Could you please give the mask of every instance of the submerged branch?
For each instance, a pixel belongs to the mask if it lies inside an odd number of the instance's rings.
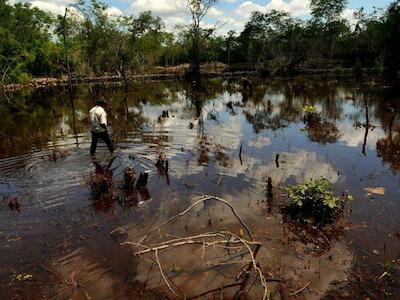
[[[178,214],[172,217],[165,222],[149,231],[137,244],[140,245],[155,231],[167,225],[176,219],[184,215],[190,211],[192,209],[198,205],[207,201],[214,200],[221,202],[229,206],[235,216],[241,224],[246,230],[249,236],[252,240],[254,240],[252,236],[251,232],[249,228],[240,217],[235,210],[231,204],[227,201],[218,197],[205,195],[206,196],[201,196],[200,199],[190,206],[185,210]],[[199,199],[199,197],[195,198],[194,199],[194,200]]]

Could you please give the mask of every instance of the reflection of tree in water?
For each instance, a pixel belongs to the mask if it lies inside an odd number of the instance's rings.
[[[310,140],[310,141],[318,143],[324,145],[331,143],[336,143],[341,136],[342,135],[335,123],[333,123],[325,121],[319,121],[315,122],[311,122],[306,126],[305,130],[307,133]]]
[[[201,165],[205,166],[208,165],[211,159],[209,155],[210,153],[214,152],[215,159],[220,162],[221,166],[230,166],[230,159],[227,155],[223,153],[223,147],[215,143],[210,135],[206,131],[204,125],[204,107],[210,100],[215,99],[224,92],[224,87],[223,82],[219,79],[200,82],[195,82],[191,85],[187,95],[189,100],[190,106],[186,111],[192,111],[192,118],[198,121],[197,133],[198,155],[197,163],[200,167]],[[207,111],[207,117],[217,122],[218,122],[218,114],[213,114]]]
[[[266,110],[245,110],[247,111],[243,111],[244,116],[245,116],[247,121],[251,124],[255,133],[259,133],[263,130],[268,130],[266,129],[272,130],[274,131],[287,126],[287,124],[281,119],[279,115],[278,115],[271,117],[271,113]]]
[[[1,118],[0,135],[1,140],[0,147],[0,152],[10,151],[12,152],[34,146],[40,149],[49,141],[58,134],[56,128],[62,119],[62,115],[58,106],[56,95],[52,93],[44,95],[38,92],[32,92],[28,94],[20,92],[14,95],[9,103],[0,105],[0,120]]]
[[[338,98],[338,86],[324,85],[318,90],[318,97],[322,97],[323,101],[321,101],[322,109],[323,112],[325,117],[330,119],[333,120],[337,120],[341,119],[343,110],[342,108],[343,104],[342,101],[343,99]]]
[[[396,171],[400,171],[400,133],[398,133],[394,135],[396,136],[389,137],[385,139],[382,139],[377,142],[377,146],[378,156],[382,158],[385,162],[389,163],[392,169]]]
[[[301,120],[301,112],[299,109],[307,99],[304,95],[305,91],[301,89],[296,89],[290,84],[283,87],[281,85],[277,86],[273,85],[271,86],[261,86],[259,89],[258,96],[253,98],[253,106],[246,106],[243,112],[247,120],[253,127],[254,132],[258,133],[264,130],[276,130],[287,127],[290,122],[295,122]],[[267,96],[278,95],[280,94],[284,95],[283,101],[280,102],[276,108],[271,100],[264,98]]]
[[[396,120],[397,112],[393,112],[391,115],[390,121],[388,125],[387,133],[387,137],[378,141],[376,146],[377,148],[378,156],[382,158],[386,162],[390,164],[391,168],[395,171],[400,171],[400,125],[397,125],[397,128],[395,128],[395,124]]]

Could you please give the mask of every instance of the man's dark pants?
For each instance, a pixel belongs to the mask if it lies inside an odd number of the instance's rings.
[[[91,144],[90,153],[91,155],[95,155],[98,141],[100,139],[105,142],[108,148],[111,153],[115,151],[114,150],[113,144],[109,136],[108,132],[95,132],[93,131],[91,132],[92,136],[92,140]]]

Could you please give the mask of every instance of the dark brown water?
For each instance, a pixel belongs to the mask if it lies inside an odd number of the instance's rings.
[[[251,93],[243,92],[240,81],[216,79],[204,82],[197,89],[184,82],[151,82],[132,85],[126,95],[122,86],[76,87],[73,110],[65,91],[58,89],[32,92],[26,91],[7,96],[0,106],[0,194],[0,278],[2,299],[162,299],[166,289],[158,274],[147,261],[135,259],[130,246],[120,246],[120,242],[127,240],[137,241],[151,228],[188,207],[192,197],[207,194],[216,195],[230,201],[263,244],[258,257],[268,276],[285,279],[291,293],[308,284],[302,296],[308,299],[316,299],[338,294],[350,298],[368,296],[384,297],[399,291],[400,225],[400,91],[394,88],[354,83],[305,79],[288,82],[264,82],[254,79],[254,89]],[[280,212],[265,201],[266,178],[271,177],[274,185],[281,187],[321,176],[330,179],[337,194],[347,191],[355,197],[341,234],[329,241],[329,248],[317,253],[310,250],[311,245],[284,224]],[[90,140],[87,116],[95,98],[101,96],[109,100],[109,117],[118,150],[110,168],[117,188],[127,166],[149,174],[148,190],[133,201],[94,201],[89,187],[90,176],[98,168],[89,155]],[[226,267],[206,268],[198,260],[214,261],[215,257],[203,257],[196,247],[183,247],[161,256],[166,271],[185,295],[192,296],[234,281],[238,270]],[[230,211],[216,202],[199,208],[165,229],[174,237],[209,231],[216,229],[239,230]],[[305,105],[316,105],[322,113],[322,123],[312,128],[305,126],[301,109]],[[169,159],[169,177],[162,175],[154,165],[160,153]],[[110,160],[106,147],[100,143],[98,150],[98,159],[101,166],[106,166]],[[109,234],[119,226],[128,234],[118,237]],[[16,198],[21,207],[10,209],[9,202]],[[366,123],[366,105],[371,128],[356,125]],[[166,110],[170,111],[168,120],[158,118]],[[249,298],[259,299],[259,293],[249,291]],[[21,275],[33,275],[29,280],[17,279]],[[271,283],[274,297],[279,294]],[[80,288],[75,288],[73,282],[80,282]],[[224,295],[229,298],[232,292],[227,290]]]

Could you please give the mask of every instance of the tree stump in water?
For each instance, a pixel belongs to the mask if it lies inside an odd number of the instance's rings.
[[[6,198],[4,195],[3,199],[6,200],[8,199],[8,204],[9,208],[11,211],[15,211],[19,212],[20,210],[20,206],[18,197],[9,197]]]
[[[280,168],[279,160],[280,156],[279,152],[277,155],[276,153],[275,161],[277,169],[278,168]]]
[[[94,200],[110,199],[113,197],[113,181],[111,177],[106,174],[96,174],[91,176],[90,181],[90,186],[92,194],[92,196]]]

